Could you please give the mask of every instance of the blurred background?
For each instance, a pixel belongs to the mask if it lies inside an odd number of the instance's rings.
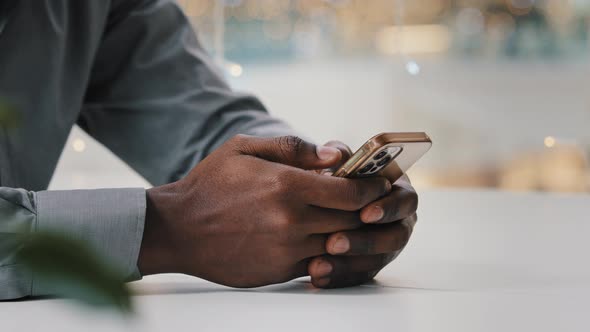
[[[590,147],[590,0],[190,0],[181,0],[181,5],[201,38],[236,89],[252,92],[261,98],[271,113],[288,121],[303,135],[320,143],[332,139],[342,140],[355,149],[371,136],[381,131],[426,131],[434,141],[433,149],[409,172],[418,189],[438,187],[483,187],[522,191],[586,192],[590,190],[588,157]],[[75,127],[51,184],[51,189],[139,186],[149,184],[80,130]]]

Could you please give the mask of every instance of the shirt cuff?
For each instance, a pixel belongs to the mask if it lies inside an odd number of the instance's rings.
[[[36,193],[37,215],[36,231],[57,231],[73,239],[87,243],[101,256],[112,264],[121,274],[121,279],[129,281],[141,278],[137,268],[137,262],[144,230],[146,207],[146,194],[143,188],[119,189],[78,190],[60,191],[42,191]],[[32,295],[45,295],[55,293],[51,287],[35,280],[34,275],[31,290]]]

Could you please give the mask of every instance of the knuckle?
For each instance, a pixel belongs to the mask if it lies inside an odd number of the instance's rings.
[[[290,157],[297,156],[302,149],[303,141],[300,137],[294,136],[282,136],[278,138],[277,143],[279,149],[281,153],[285,157]]]
[[[277,227],[280,231],[284,231],[284,236],[288,237],[294,233],[294,228],[298,223],[299,218],[296,214],[291,211],[287,209],[281,209],[275,214],[277,215],[276,220]]]
[[[287,214],[283,214],[281,215],[277,214],[275,221],[275,228],[273,233],[275,233],[276,239],[280,242],[286,242],[290,232],[292,223],[293,223],[291,219]]]
[[[283,194],[288,193],[292,190],[293,184],[293,175],[291,170],[286,169],[278,172],[276,176],[272,180],[274,191],[276,193]]]
[[[352,208],[356,210],[357,209],[361,209],[364,205],[365,202],[364,197],[365,196],[364,191],[358,185],[354,184],[348,186],[345,192],[346,198]]]
[[[284,187],[283,182],[283,180],[278,176],[273,176],[266,179],[266,187],[264,191],[268,194],[270,198],[274,198],[282,193]]]
[[[229,143],[230,148],[241,153],[252,153],[251,149],[250,142],[251,137],[247,135],[242,134],[238,134],[230,138],[227,142],[228,145]]]
[[[230,139],[230,142],[240,144],[246,142],[248,138],[248,136],[243,134],[238,134],[234,136]]]
[[[298,221],[299,219],[296,215],[292,214],[288,213],[290,214],[285,214],[287,215],[283,217],[283,222],[285,226],[285,227],[289,229],[289,231],[293,231],[296,226],[298,225]]]

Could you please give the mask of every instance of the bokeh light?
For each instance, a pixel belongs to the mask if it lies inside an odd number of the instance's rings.
[[[86,149],[86,145],[85,141],[79,138],[77,138],[73,140],[72,145],[73,150],[80,153],[85,151]]]

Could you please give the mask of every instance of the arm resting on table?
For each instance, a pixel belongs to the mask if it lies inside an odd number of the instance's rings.
[[[53,231],[60,232],[69,237],[86,242],[98,253],[114,265],[121,274],[121,280],[131,280],[139,278],[136,265],[143,234],[145,214],[145,190],[141,188],[133,189],[112,189],[32,192],[21,189],[0,187],[0,300],[20,298],[28,296],[50,295],[54,293],[50,286],[36,282],[36,278],[20,266],[14,255],[18,246],[15,231],[24,232]]]

